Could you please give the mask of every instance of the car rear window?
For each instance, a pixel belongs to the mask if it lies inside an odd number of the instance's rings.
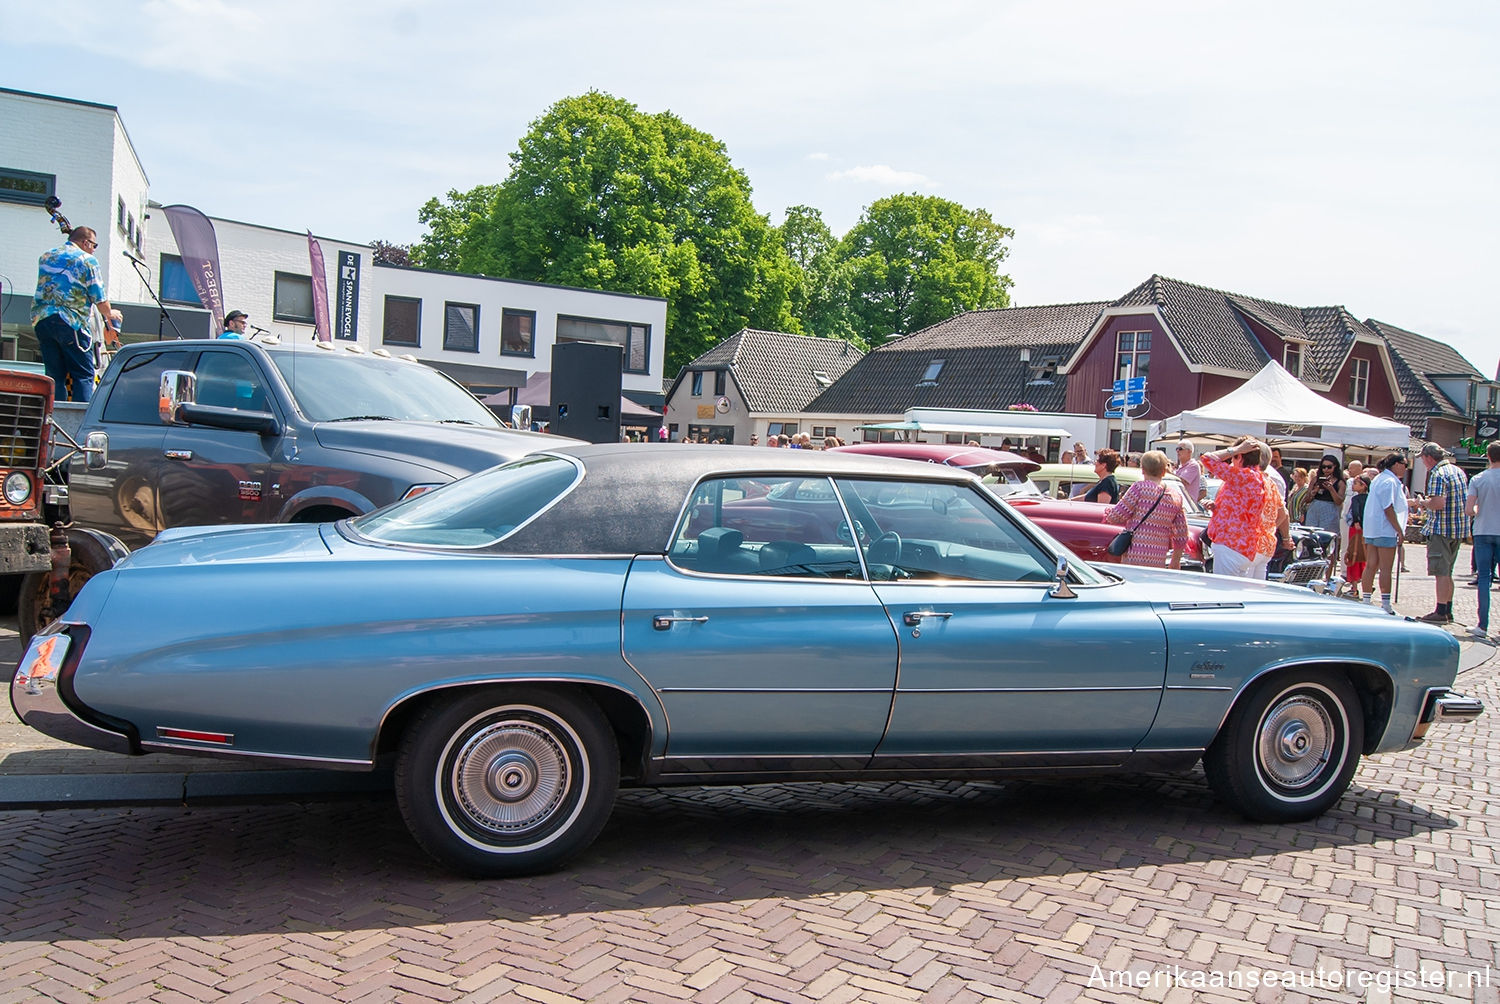
[[[484,471],[350,521],[358,535],[383,543],[448,548],[471,549],[491,546],[518,530],[567,494],[580,479],[583,471],[573,460],[553,455],[537,455]]]

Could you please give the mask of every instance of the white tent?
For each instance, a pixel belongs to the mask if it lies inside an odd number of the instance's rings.
[[[1408,426],[1343,407],[1317,395],[1274,360],[1238,389],[1198,409],[1187,411],[1149,426],[1150,442],[1179,438],[1229,439],[1241,435],[1251,435],[1272,444],[1300,443],[1376,449],[1380,448],[1405,449],[1409,445],[1411,433]]]

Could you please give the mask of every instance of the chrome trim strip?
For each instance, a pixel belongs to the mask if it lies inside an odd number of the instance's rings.
[[[140,744],[143,749],[180,754],[226,758],[249,758],[324,767],[339,767],[347,769],[368,769],[374,767],[374,759],[353,759],[280,754],[227,748],[220,746],[189,744],[185,745],[161,741],[142,740]]]
[[[1218,685],[1204,685],[1200,686],[1190,685],[1174,685],[1168,684],[1165,689],[1169,691],[1211,691],[1232,692],[1235,688],[1230,686]]]
[[[1208,610],[1239,609],[1245,608],[1243,602],[1236,601],[1226,602],[1198,601],[1180,601],[1168,603],[1168,608],[1173,611]]]
[[[1037,693],[1108,693],[1142,691],[1147,692],[1159,692],[1162,688],[1158,686],[1131,686],[1129,687],[1056,687],[1034,688],[930,688],[903,690],[898,690],[898,694],[991,694],[1014,693],[1020,694]]]
[[[891,694],[890,688],[800,688],[778,687],[773,688],[699,687],[665,687],[658,690],[659,694],[681,693],[758,694]]]
[[[1117,749],[998,751],[972,751],[936,753],[877,753],[874,759],[877,763],[883,758],[893,760],[928,760],[962,758],[991,758],[1014,759],[1041,757],[1063,757],[1077,759],[1104,756],[1125,756],[1135,751],[1129,748]]]

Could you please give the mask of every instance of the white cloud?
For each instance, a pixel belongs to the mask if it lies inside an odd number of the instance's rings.
[[[892,187],[901,187],[912,186],[924,188],[938,188],[939,184],[921,173],[909,171],[902,171],[883,164],[859,166],[846,170],[833,172],[827,175],[829,181],[850,181]]]

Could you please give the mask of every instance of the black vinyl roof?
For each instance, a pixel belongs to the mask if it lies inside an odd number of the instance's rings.
[[[845,453],[762,447],[667,444],[581,445],[544,452],[577,459],[584,467],[585,477],[565,498],[497,546],[506,553],[577,555],[606,554],[664,554],[669,548],[676,523],[692,488],[704,478],[765,475],[872,477],[964,483],[973,478],[959,469],[904,460]]]

